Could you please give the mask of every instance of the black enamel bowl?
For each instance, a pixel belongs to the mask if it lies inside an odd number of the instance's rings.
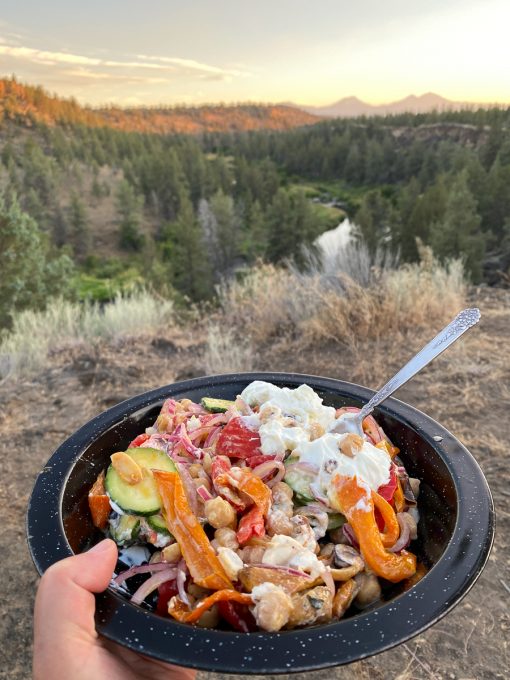
[[[163,618],[139,606],[133,605],[121,594],[110,589],[97,597],[96,620],[98,631],[106,637],[143,654],[180,665],[219,672],[268,674],[304,671],[349,663],[386,650],[422,632],[451,610],[474,584],[488,557],[494,536],[494,512],[490,490],[478,465],[461,443],[436,422],[419,411],[395,399],[389,399],[376,411],[376,418],[402,452],[401,456],[410,475],[421,479],[419,536],[412,548],[430,569],[419,583],[406,592],[397,587],[386,592],[384,601],[375,607],[330,624],[277,633],[240,634],[224,630],[201,629]],[[36,567],[41,575],[53,562],[86,549],[101,537],[92,525],[87,506],[88,491],[100,470],[106,467],[111,453],[125,448],[132,439],[153,423],[164,400],[169,397],[199,400],[204,396],[233,399],[250,381],[260,379],[291,388],[307,382],[330,406],[361,405],[373,395],[371,390],[345,382],[312,376],[276,373],[256,373],[199,378],[167,386],[132,398],[99,415],[81,428],[58,448],[38,477],[29,503],[27,526],[29,547]]]

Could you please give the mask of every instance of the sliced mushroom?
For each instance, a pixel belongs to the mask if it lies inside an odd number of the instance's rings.
[[[337,544],[334,549],[333,558],[333,564],[336,566],[330,570],[335,581],[347,581],[351,579],[365,568],[364,560],[356,550],[350,546]]]
[[[349,608],[360,589],[359,584],[354,579],[350,579],[341,585],[338,589],[333,600],[333,605],[332,612],[334,617],[341,618]]]
[[[314,536],[317,541],[325,536],[326,534],[329,519],[327,513],[319,509],[312,509],[304,507],[298,510],[295,514],[305,516],[313,531]]]
[[[379,599],[381,595],[381,588],[377,576],[372,573],[363,572],[356,575],[355,579],[360,587],[359,591],[355,599],[355,604],[361,609],[371,604]]]
[[[331,591],[326,586],[318,586],[302,593],[295,593],[292,597],[292,601],[293,607],[291,611],[287,625],[288,628],[309,625],[316,623],[325,623],[331,620],[332,616],[332,611],[333,597]]]

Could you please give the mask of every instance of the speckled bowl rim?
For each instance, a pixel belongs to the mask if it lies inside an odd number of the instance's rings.
[[[256,633],[246,634],[193,627],[160,617],[128,602],[111,588],[97,596],[96,623],[98,632],[107,638],[140,653],[174,664],[215,672],[249,674],[270,674],[300,672],[347,664],[387,650],[419,634],[446,615],[468,592],[480,574],[488,558],[494,538],[495,522],[494,507],[489,487],[477,463],[464,446],[446,429],[418,410],[391,397],[377,410],[407,426],[434,448],[446,466],[453,480],[457,496],[457,518],[452,537],[440,559],[420,582],[407,592],[371,611],[326,625],[276,633]],[[231,374],[196,378],[172,384],[138,395],[111,408],[89,421],[59,447],[38,476],[29,503],[27,517],[28,544],[36,569],[41,574],[54,562],[73,554],[65,534],[62,519],[62,501],[66,482],[77,460],[97,437],[135,412],[166,398],[202,387],[206,395],[217,388],[239,385],[239,391],[252,380],[264,380],[293,387],[306,382],[315,388],[363,402],[373,396],[373,391],[348,382],[310,375],[266,372]]]

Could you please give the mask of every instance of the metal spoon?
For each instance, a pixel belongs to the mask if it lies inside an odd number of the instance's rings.
[[[342,415],[334,429],[335,433],[345,433],[350,432],[363,435],[362,424],[363,420],[382,402],[406,383],[434,359],[444,351],[480,320],[481,315],[479,308],[472,308],[461,311],[443,330],[421,350],[392,378],[365,404],[359,413],[353,414],[349,413]]]

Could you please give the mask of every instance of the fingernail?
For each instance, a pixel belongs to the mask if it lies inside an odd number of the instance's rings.
[[[99,543],[93,546],[88,552],[91,553],[97,553],[97,554],[108,551],[110,548],[111,539],[104,539]]]

